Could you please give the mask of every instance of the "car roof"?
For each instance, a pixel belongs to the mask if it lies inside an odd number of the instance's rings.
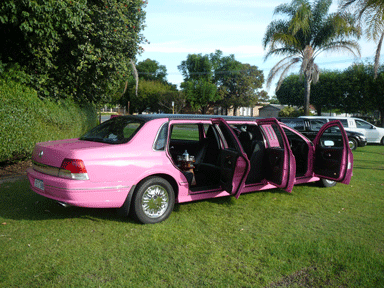
[[[191,114],[139,114],[135,115],[131,115],[121,116],[122,117],[128,117],[145,121],[149,121],[157,119],[180,120],[209,120],[215,118],[221,118],[227,121],[253,121],[257,119],[262,119],[265,117],[251,117],[237,116],[215,115],[211,115]]]
[[[352,119],[352,118],[355,119],[355,117],[338,116],[299,116],[299,118],[303,118],[314,119],[318,118],[319,119],[349,119],[347,118]]]

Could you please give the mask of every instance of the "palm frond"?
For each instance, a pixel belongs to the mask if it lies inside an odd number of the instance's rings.
[[[291,62],[286,65],[280,75],[279,80],[276,87],[275,91],[278,91],[280,89],[281,85],[283,82],[287,74],[292,68],[294,65],[301,61],[301,58],[293,58]]]
[[[314,55],[314,59],[315,58],[321,53],[327,51],[336,52],[340,52],[345,51],[350,53],[355,57],[361,57],[360,48],[360,47],[357,41],[349,40],[339,40],[341,41],[330,42],[324,45],[319,49],[317,49]]]
[[[274,20],[276,21],[272,21],[267,27],[267,29],[263,39],[263,46],[264,50],[267,46],[267,45],[271,45],[271,42],[274,41],[274,34],[279,33],[287,33],[288,31],[288,22],[283,20]]]
[[[289,56],[287,56],[278,62],[270,71],[267,78],[267,88],[269,88],[272,82],[272,81],[278,73],[279,74],[283,69],[283,73],[285,71],[287,67],[291,67],[292,65],[298,63],[300,60],[301,62],[301,57]],[[282,73],[280,77],[280,79],[283,75],[284,74]]]
[[[264,62],[265,61],[271,56],[282,56],[291,57],[297,55],[301,55],[301,51],[294,48],[288,47],[280,47],[282,48],[278,48],[268,51],[264,58]]]

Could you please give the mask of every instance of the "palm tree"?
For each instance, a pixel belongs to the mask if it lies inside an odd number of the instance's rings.
[[[365,33],[368,39],[378,43],[375,55],[374,70],[374,77],[376,80],[379,66],[380,54],[383,41],[384,37],[384,0],[341,0],[341,9],[344,9],[350,6],[355,8],[357,13],[357,19],[360,21],[364,20],[366,26]]]
[[[285,56],[271,70],[267,79],[267,86],[270,86],[273,79],[278,73],[281,73],[276,90],[278,90],[287,73],[297,64],[301,64],[300,69],[300,73],[305,77],[305,94],[304,109],[305,115],[309,115],[309,106],[311,82],[316,83],[319,78],[319,68],[315,63],[315,59],[321,52],[328,51],[346,51],[351,53],[355,56],[360,56],[360,49],[357,41],[348,39],[353,38],[359,39],[360,35],[360,28],[355,26],[355,21],[352,15],[348,13],[336,13],[328,14],[332,0],[316,0],[312,4],[307,0],[294,0],[289,4],[284,4],[280,5],[275,8],[274,14],[285,14],[288,18],[280,20],[275,20],[270,23],[265,34],[263,41],[264,49],[268,47],[268,50],[264,60],[273,55],[278,56]]]

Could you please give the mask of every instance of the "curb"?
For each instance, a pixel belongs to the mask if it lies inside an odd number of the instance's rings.
[[[27,175],[14,175],[10,176],[5,176],[0,178],[0,184],[10,182],[15,182],[23,180],[26,180],[27,179]]]

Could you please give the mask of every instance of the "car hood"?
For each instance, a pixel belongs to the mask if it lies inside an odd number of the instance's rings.
[[[359,132],[352,131],[346,130],[347,135],[350,136],[360,136],[365,137],[365,135],[363,133]]]

